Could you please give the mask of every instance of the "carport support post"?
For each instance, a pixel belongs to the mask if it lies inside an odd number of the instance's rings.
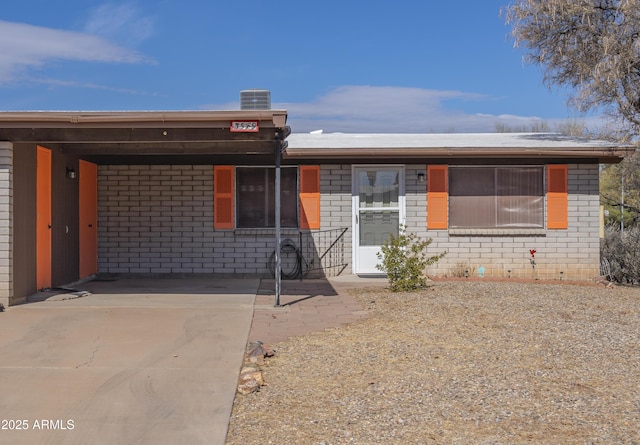
[[[275,257],[275,307],[280,307],[281,285],[281,254],[280,250],[281,240],[281,216],[281,198],[280,194],[281,182],[281,155],[282,145],[281,136],[277,135],[276,137],[275,152],[275,236],[276,240]]]

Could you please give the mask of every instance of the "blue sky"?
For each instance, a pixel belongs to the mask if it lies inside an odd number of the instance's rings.
[[[273,108],[287,108],[294,133],[322,129],[327,132],[494,132],[497,123],[518,128],[542,121],[554,128],[565,119],[585,121],[567,106],[566,93],[543,86],[541,68],[523,64],[521,50],[515,49],[499,10],[510,0],[461,0],[454,2],[422,0],[371,1],[349,0],[313,2],[286,0],[263,1],[170,0],[106,1],[96,0],[27,0],[4,3],[0,15],[0,110],[170,110],[239,109],[239,91],[254,88],[271,90]]]

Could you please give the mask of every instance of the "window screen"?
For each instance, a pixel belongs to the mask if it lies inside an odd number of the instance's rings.
[[[544,224],[543,168],[538,166],[530,167],[449,167],[450,194],[449,199],[450,221],[449,226],[453,228],[543,228]]]
[[[236,169],[237,193],[236,197],[237,219],[237,228],[268,228],[275,227],[275,168],[261,167],[240,167]],[[297,168],[281,168],[281,227],[297,227]]]

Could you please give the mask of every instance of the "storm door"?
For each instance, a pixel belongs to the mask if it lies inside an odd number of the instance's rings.
[[[375,267],[379,262],[377,255],[382,245],[390,236],[398,234],[400,225],[404,223],[404,170],[402,166],[356,166],[353,170],[353,247],[354,273],[363,275],[384,273]]]

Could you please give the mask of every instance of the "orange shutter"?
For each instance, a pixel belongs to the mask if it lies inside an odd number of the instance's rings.
[[[448,229],[448,165],[429,165],[427,169],[427,229]]]
[[[547,165],[547,229],[568,229],[568,172],[567,165]]]
[[[214,166],[214,228],[219,229],[234,229],[234,166]]]
[[[305,229],[320,229],[320,166],[300,166],[300,191],[299,195],[300,203],[300,228]]]

